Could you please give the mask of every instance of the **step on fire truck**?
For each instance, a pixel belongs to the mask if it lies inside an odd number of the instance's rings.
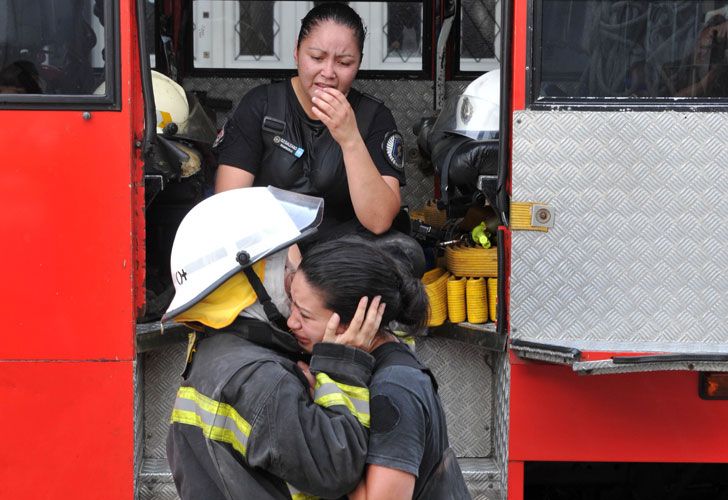
[[[474,499],[728,499],[728,172],[728,0],[409,0],[352,2],[370,30],[356,87],[386,101],[408,141],[404,200],[413,211],[428,205],[444,218],[438,225],[425,217],[411,224],[434,266],[443,266],[440,256],[483,220],[491,231],[496,257],[497,309],[490,323],[442,320],[417,342],[417,351],[439,379],[453,445]],[[299,21],[314,3],[301,1],[151,0],[0,0],[0,149],[2,157],[3,313],[7,325],[0,348],[0,427],[5,430],[0,465],[0,498],[176,498],[165,457],[164,439],[186,348],[186,330],[158,321],[170,297],[169,250],[177,224],[193,205],[210,194],[215,165],[210,143],[242,95],[253,86],[293,75],[292,55]],[[465,123],[474,116],[469,82],[499,69],[498,135],[470,136],[441,126],[447,108]],[[163,104],[165,94],[183,105]]]

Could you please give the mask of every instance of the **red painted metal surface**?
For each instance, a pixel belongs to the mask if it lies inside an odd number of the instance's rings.
[[[91,111],[91,119],[83,119],[82,110],[0,110],[0,160],[4,166],[0,192],[4,208],[0,213],[3,258],[2,289],[4,335],[0,350],[0,428],[5,429],[0,457],[0,498],[133,498],[134,470],[134,369],[135,295],[133,282],[143,280],[143,240],[134,236],[143,225],[141,166],[133,139],[141,137],[142,121],[133,5],[127,0],[120,1],[121,111]]]
[[[0,456],[0,497],[6,499],[132,499],[133,493],[133,362],[0,362],[0,399],[3,403],[0,418],[3,440]]]
[[[698,374],[691,372],[662,372],[585,376],[576,375],[569,367],[528,362],[511,366],[510,432],[509,459],[517,461],[615,461],[638,462],[728,462],[728,446],[720,444],[728,441],[725,423],[728,419],[728,401],[704,401],[698,397]]]
[[[134,264],[132,271],[133,281],[133,305],[135,319],[143,314],[143,308],[145,304],[145,283],[146,275],[145,262],[146,250],[145,243],[146,239],[145,220],[145,199],[143,169],[142,148],[135,145],[142,145],[144,130],[144,104],[138,47],[139,41],[138,33],[135,27],[135,17],[129,16],[130,27],[125,35],[129,37],[128,65],[136,69],[125,74],[129,80],[124,85],[128,87],[130,96],[129,103],[131,114],[131,137],[135,146],[132,152],[131,174],[133,189],[131,194],[133,222],[132,257]]]
[[[133,343],[131,272],[133,263],[131,254],[130,147],[128,112],[93,112],[90,121],[83,120],[81,111],[3,111],[0,117],[0,149],[5,167],[0,192],[6,209],[0,212],[0,226],[4,235],[3,255],[5,263],[3,305],[6,336],[0,346],[0,359],[131,359]]]
[[[524,473],[524,462],[512,461],[508,465],[508,491],[507,496],[508,500],[523,500],[525,482],[524,481],[525,474]]]
[[[514,0],[513,23],[514,21],[513,32],[512,61],[512,110],[521,110],[525,109],[526,92],[526,76],[527,46],[528,0]]]
[[[122,64],[122,111],[91,111],[91,119],[85,120],[81,111],[37,110],[1,111],[0,116],[0,160],[3,165],[3,180],[0,184],[0,193],[5,209],[0,212],[0,231],[3,235],[2,254],[4,263],[3,280],[4,341],[0,345],[0,359],[132,359],[134,332],[132,292],[132,271],[134,264],[132,249],[132,157],[133,151],[130,85],[133,76],[129,64]],[[132,51],[127,29],[121,40],[121,52],[127,61]],[[128,9],[122,10],[121,25],[128,26],[130,19]]]

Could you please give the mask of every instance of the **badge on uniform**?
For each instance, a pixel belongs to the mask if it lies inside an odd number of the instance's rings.
[[[291,154],[297,158],[299,158],[304,154],[304,149],[294,145],[290,142],[278,135],[273,136],[273,141],[277,146]]]
[[[385,155],[391,166],[400,171],[404,171],[404,143],[401,134],[397,131],[392,131],[387,133],[382,144],[382,148]]]

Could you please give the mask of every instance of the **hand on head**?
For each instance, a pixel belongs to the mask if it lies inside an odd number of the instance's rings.
[[[336,333],[339,328],[340,318],[338,314],[333,313],[327,324],[324,336],[322,341],[349,345],[369,352],[380,327],[386,304],[381,303],[381,296],[376,296],[372,300],[370,305],[367,297],[361,297],[355,314],[345,331],[339,334]]]

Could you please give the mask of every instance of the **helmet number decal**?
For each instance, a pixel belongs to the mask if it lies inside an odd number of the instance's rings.
[[[404,143],[401,134],[397,131],[390,131],[385,136],[382,146],[383,152],[391,166],[400,171],[404,171]]]
[[[175,273],[175,278],[178,284],[181,285],[187,280],[187,273],[183,268]]]

